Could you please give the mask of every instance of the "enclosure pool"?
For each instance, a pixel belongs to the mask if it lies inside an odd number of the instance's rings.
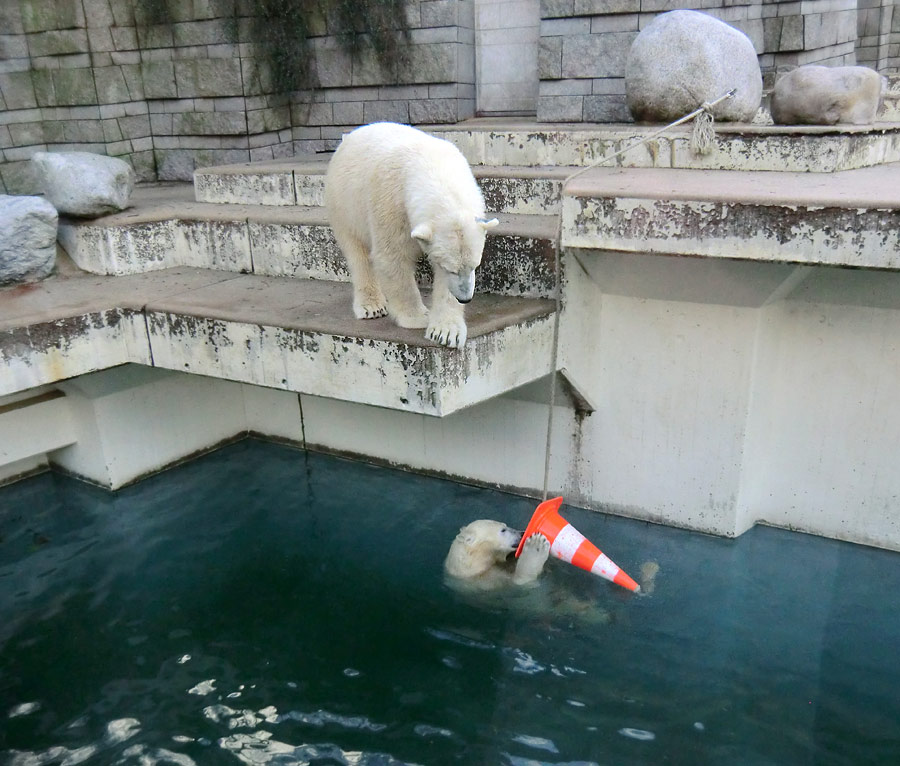
[[[660,565],[652,593],[640,597],[561,562],[551,561],[538,589],[512,598],[474,599],[450,589],[442,579],[442,559],[460,525],[477,518],[497,518],[523,528],[536,504],[531,500],[248,439],[113,494],[58,475],[46,474],[0,489],[0,764],[512,764],[900,764],[899,560],[897,554],[764,527],[732,541],[564,507],[565,516],[633,576],[649,561]]]

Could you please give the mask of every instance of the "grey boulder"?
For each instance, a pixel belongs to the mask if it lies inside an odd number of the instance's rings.
[[[55,266],[58,217],[56,209],[43,197],[0,195],[0,284],[35,281],[47,277]]]
[[[75,216],[94,217],[118,211],[128,207],[135,180],[135,174],[130,165],[120,159],[84,152],[45,153],[40,151],[31,157],[40,187],[59,212]]]
[[[736,89],[735,96],[713,107],[714,118],[725,121],[750,122],[758,112],[762,95],[762,74],[753,44],[744,33],[709,15],[692,10],[676,10],[660,15],[639,33],[633,42],[626,61],[625,82],[628,107],[636,121],[671,122],[691,112],[705,102],[710,102],[732,89]]]
[[[805,65],[791,71],[784,75],[777,81],[771,97],[770,108],[773,120],[777,124],[829,125],[843,123],[862,125],[874,123],[887,81],[872,69],[862,66],[829,67],[818,65]]]

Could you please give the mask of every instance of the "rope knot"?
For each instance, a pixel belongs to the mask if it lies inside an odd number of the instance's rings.
[[[693,129],[690,141],[690,148],[693,154],[705,155],[710,154],[715,145],[714,117],[712,111],[712,105],[704,101],[693,123]]]

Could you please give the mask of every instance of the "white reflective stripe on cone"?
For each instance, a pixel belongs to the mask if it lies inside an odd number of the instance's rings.
[[[607,579],[613,580],[620,570],[618,566],[604,554],[601,553],[595,561],[591,568],[591,572]]]
[[[583,535],[574,528],[571,524],[567,524],[558,534],[552,544],[551,549],[551,553],[558,558],[570,563],[576,551],[585,539]]]

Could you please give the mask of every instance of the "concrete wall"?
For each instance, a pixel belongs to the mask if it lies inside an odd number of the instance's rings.
[[[172,24],[149,25],[132,0],[4,0],[0,5],[0,193],[35,192],[28,159],[37,150],[83,150],[123,157],[133,164],[141,180],[186,180],[195,167],[331,150],[345,130],[380,119],[414,123],[455,123],[474,115],[476,96],[476,0],[407,0],[410,35],[406,62],[394,71],[382,72],[370,54],[353,59],[342,50],[328,21],[323,19],[312,40],[313,67],[320,85],[312,93],[274,94],[265,65],[249,40],[248,21],[254,7],[252,0],[213,0],[171,4],[176,17]],[[803,63],[863,63],[890,72],[900,67],[900,17],[894,0],[709,0],[675,3],[664,0],[540,0],[491,0],[478,0],[478,108],[487,113],[533,113],[545,121],[628,121],[623,78],[625,56],[633,38],[657,13],[675,8],[700,8],[747,32],[771,81],[776,71]],[[536,62],[534,49],[536,33],[541,37]]]
[[[568,253],[560,362],[597,410],[580,416],[562,396],[557,404],[551,453],[550,490],[576,505],[733,537],[759,522],[900,550],[900,478],[895,465],[900,449],[900,365],[900,275],[893,273],[626,254]],[[546,385],[533,385],[445,418],[437,419],[304,396],[301,401],[308,444],[537,493],[541,487],[548,399]]]
[[[761,522],[900,551],[900,476],[896,469],[900,431],[900,273],[646,255],[570,251],[566,256],[565,306],[561,326],[560,364],[596,410],[579,414],[561,389],[556,404],[550,467],[550,490],[576,505],[732,537]],[[542,486],[549,391],[544,380],[441,419],[432,417],[131,365],[58,383],[66,398],[37,401],[28,417],[42,439],[14,439],[19,450],[6,474],[49,463],[114,488],[226,439],[254,432],[320,449],[346,453],[536,495]],[[22,401],[0,400],[0,433],[21,433]]]
[[[540,0],[476,0],[476,48],[477,112],[481,115],[502,114],[535,115],[538,92],[538,76],[537,69],[540,20]]]
[[[395,71],[382,72],[371,55],[353,59],[341,49],[328,19],[322,19],[311,43],[314,69],[319,86],[313,93],[274,94],[266,65],[250,41],[248,24],[255,4],[250,0],[172,3],[174,23],[150,26],[133,0],[4,0],[0,5],[0,192],[27,193],[34,188],[27,159],[38,150],[82,150],[123,157],[133,164],[141,180],[188,179],[194,167],[287,156],[333,148],[344,130],[368,122],[384,119],[415,123],[453,123],[474,113],[474,14],[472,0],[407,0],[410,34],[406,62]]]
[[[894,0],[813,0],[801,3],[794,0],[696,0],[692,2],[671,2],[667,0],[541,0],[540,84],[537,114],[539,121],[627,122],[631,120],[625,101],[624,68],[628,50],[636,35],[660,13],[677,9],[698,9],[724,21],[746,33],[756,49],[767,86],[773,85],[776,73],[804,64],[846,65],[856,63],[858,39],[864,63],[886,70],[900,65],[899,51],[891,50],[889,28],[893,20]]]
[[[858,0],[856,60],[858,64],[866,65],[884,72],[897,67],[900,62],[900,11],[893,0]]]

